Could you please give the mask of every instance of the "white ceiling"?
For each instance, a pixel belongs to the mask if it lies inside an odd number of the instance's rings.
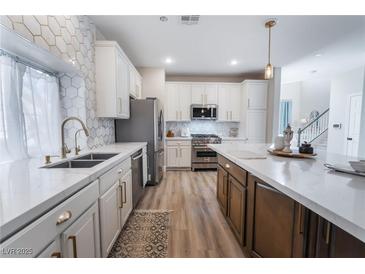
[[[211,75],[233,75],[261,71],[267,62],[268,33],[264,26],[266,20],[273,17],[278,19],[278,23],[272,31],[272,64],[277,67],[283,67],[303,59],[327,48],[334,44],[338,44],[352,33],[356,33],[355,39],[358,45],[363,41],[361,35],[364,35],[365,23],[365,16],[201,16],[199,24],[190,26],[179,24],[179,16],[167,16],[169,20],[161,23],[158,16],[90,16],[107,40],[116,40],[126,52],[135,66],[148,67],[166,67],[166,74]],[[166,57],[171,57],[175,62],[166,66],[163,62]],[[238,60],[238,64],[234,66],[229,65],[232,59]],[[344,45],[343,53],[351,49],[351,45]],[[360,32],[360,42],[356,40]],[[327,57],[324,52],[322,61]]]

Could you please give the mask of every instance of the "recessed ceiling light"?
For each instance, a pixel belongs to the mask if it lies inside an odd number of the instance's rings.
[[[164,62],[167,64],[169,64],[173,63],[173,62],[172,58],[168,57],[167,57]]]
[[[233,66],[238,64],[238,61],[234,59],[230,61],[230,65],[232,65]]]
[[[167,22],[168,21],[168,17],[164,16],[161,16],[160,19],[161,22]]]
[[[315,57],[321,57],[323,55],[321,53],[317,53],[316,55],[315,53]]]

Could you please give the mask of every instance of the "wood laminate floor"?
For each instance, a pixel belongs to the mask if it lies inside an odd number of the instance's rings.
[[[167,171],[164,175],[164,178],[158,186],[148,187],[145,195],[138,205],[138,209],[164,209],[173,210],[171,217],[171,226],[169,240],[168,257],[198,257],[202,258],[215,257],[244,257],[243,253],[220,210],[216,197],[216,172]]]

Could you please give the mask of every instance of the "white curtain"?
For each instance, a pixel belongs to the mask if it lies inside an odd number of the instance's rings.
[[[59,144],[60,106],[59,104],[58,79],[54,77],[14,61],[13,59],[7,56],[0,56],[0,162],[22,159],[32,157],[36,157],[48,154],[58,154],[60,145]]]

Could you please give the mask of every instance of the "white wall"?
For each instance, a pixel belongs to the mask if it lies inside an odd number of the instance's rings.
[[[139,67],[141,68],[137,68],[141,75],[143,79],[142,84],[142,98],[152,97],[156,97],[161,100],[162,103],[164,103],[165,95],[165,69],[163,68],[151,68]]]
[[[348,101],[348,95],[356,93],[364,93],[364,73],[365,67],[360,67],[347,72],[341,74],[333,78],[331,82],[330,114],[329,117],[328,146],[327,150],[330,152],[344,154],[346,153],[346,133],[347,125]],[[337,129],[333,128],[333,124],[340,124],[342,125],[341,129]],[[364,108],[364,105],[361,107]]]
[[[293,82],[295,83],[290,83],[282,85],[281,90],[280,99],[283,100],[288,100],[292,101],[292,119],[290,122],[293,127],[296,128],[300,127],[299,122],[301,118],[300,113],[301,108],[300,106],[301,100],[300,95],[301,97],[301,91],[302,83],[300,82]]]
[[[300,118],[309,117],[311,111],[316,110],[320,113],[324,111],[329,107],[331,86],[331,81],[326,79],[311,79],[313,80],[303,81],[301,87]]]
[[[291,123],[294,128],[298,128],[301,127],[300,120],[304,118],[309,118],[311,111],[316,110],[320,113],[324,111],[329,107],[330,97],[330,80],[324,79],[313,79],[309,80],[284,84],[282,85],[280,98],[283,100],[291,100],[293,105],[292,106],[292,119]]]

